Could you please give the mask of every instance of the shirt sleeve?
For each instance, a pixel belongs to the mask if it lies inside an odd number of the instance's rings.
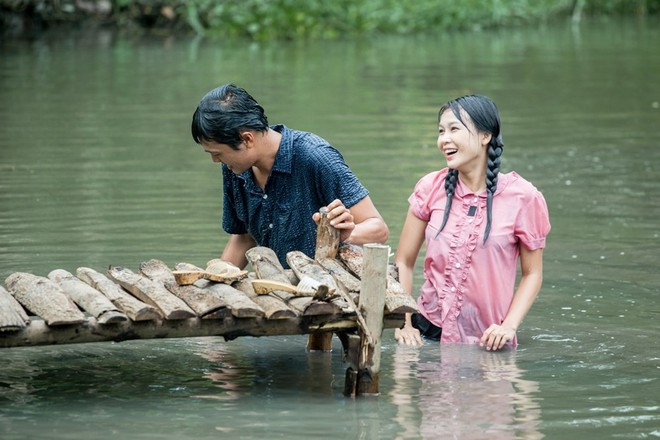
[[[309,160],[314,164],[308,169],[313,169],[314,175],[313,179],[314,183],[314,187],[320,200],[327,204],[336,199],[341,200],[344,205],[348,208],[352,207],[369,194],[368,190],[363,186],[357,177],[347,165],[341,153],[332,146],[327,144],[317,146],[310,155]]]
[[[545,248],[546,238],[551,229],[548,210],[546,202],[541,192],[535,189],[531,195],[531,199],[520,212],[516,224],[515,236],[529,249],[533,250]]]
[[[414,190],[408,200],[413,214],[422,221],[429,222],[431,217],[432,205],[437,204],[437,199],[440,195],[436,188],[442,188],[444,191],[444,180],[447,169],[430,173],[420,179],[415,186]]]

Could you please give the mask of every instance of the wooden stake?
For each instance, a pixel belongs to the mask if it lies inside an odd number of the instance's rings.
[[[351,366],[347,371],[346,380],[355,380],[355,387],[348,383],[344,388],[355,395],[379,395],[379,376],[380,370],[381,344],[385,299],[385,294],[387,287],[387,268],[390,250],[389,246],[376,244],[366,244],[364,248],[364,261],[358,310],[362,314],[369,332],[359,330],[360,338],[360,346],[358,351],[357,372],[351,370]]]

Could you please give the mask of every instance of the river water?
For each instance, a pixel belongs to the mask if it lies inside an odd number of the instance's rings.
[[[226,343],[222,338],[196,338],[7,349],[0,350],[0,439],[82,439],[106,437],[139,439],[224,438],[495,439],[536,438],[660,438],[660,274],[660,147],[657,134],[660,126],[660,24],[653,20],[543,26],[533,29],[417,37],[384,37],[354,41],[258,44],[161,37],[123,37],[107,33],[54,35],[28,42],[6,41],[0,44],[0,281],[17,270],[44,276],[56,267],[72,271],[81,265],[103,270],[110,264],[136,268],[140,262],[156,257],[171,265],[182,260],[200,265],[219,254],[227,238],[221,229],[221,172],[189,135],[190,118],[200,98],[213,87],[228,81],[246,87],[266,108],[270,121],[317,133],[338,147],[365,185],[391,229],[390,247],[395,250],[411,190],[422,174],[445,166],[435,145],[437,108],[446,100],[473,91],[491,96],[501,108],[505,149],[502,170],[516,170],[545,193],[553,227],[546,246],[544,287],[519,332],[519,350],[491,354],[473,346],[428,344],[418,349],[396,345],[391,329],[384,332],[380,397],[350,399],[342,395],[345,369],[335,337],[333,353],[305,353],[305,337],[240,338]]]

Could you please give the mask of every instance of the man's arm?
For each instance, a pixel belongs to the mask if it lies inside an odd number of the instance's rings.
[[[231,263],[242,269],[246,267],[248,262],[245,253],[251,248],[256,246],[256,242],[252,236],[248,233],[237,235],[235,234],[231,235],[222,253],[221,258],[223,260]]]

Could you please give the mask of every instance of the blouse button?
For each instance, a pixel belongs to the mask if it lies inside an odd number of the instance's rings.
[[[473,198],[473,203],[477,203],[478,202],[478,198],[476,197]]]
[[[274,226],[271,222],[268,226],[271,230]]]
[[[461,266],[461,264],[457,262],[455,265],[456,268],[460,268]]]
[[[266,194],[264,194],[263,197],[264,200],[268,198],[268,195]]]
[[[455,292],[456,291],[456,287],[454,286],[452,286],[451,289],[452,292]]]

